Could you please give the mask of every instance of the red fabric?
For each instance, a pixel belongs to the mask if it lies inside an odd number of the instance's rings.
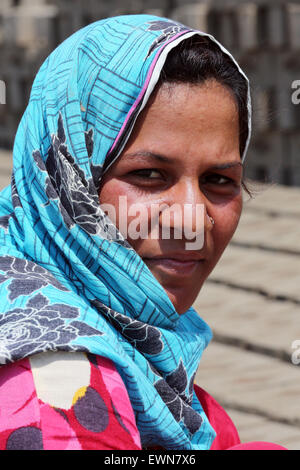
[[[141,446],[138,432],[136,428],[133,412],[126,411],[131,405],[124,385],[112,362],[89,354],[86,358],[90,368],[90,378],[89,383],[83,383],[83,387],[76,390],[69,407],[57,408],[41,400],[38,396],[29,358],[0,367],[0,405],[1,409],[0,430],[0,450],[130,450],[140,450]],[[57,387],[58,392],[65,385],[58,382]],[[110,384],[107,377],[111,377]]]
[[[267,442],[260,442],[252,441],[254,442],[245,443],[234,446],[226,450],[288,450],[287,448],[283,447],[280,445]]]
[[[197,396],[210,423],[216,432],[217,435],[212,445],[210,450],[225,450],[233,446],[240,444],[240,439],[237,430],[230,417],[217,401],[203,389],[195,384],[194,388]]]

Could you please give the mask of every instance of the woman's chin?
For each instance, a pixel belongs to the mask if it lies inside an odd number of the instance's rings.
[[[180,315],[184,313],[192,306],[198,295],[202,286],[201,286],[195,291],[188,291],[186,287],[172,287],[168,286],[168,287],[162,286],[166,292],[176,311]]]
[[[196,262],[186,262],[182,267],[182,263],[161,259],[154,259],[143,257],[145,263],[156,279],[163,288],[168,296],[178,314],[180,315],[186,312],[194,303],[203,285],[214,266],[213,264],[205,260],[201,260]]]
[[[192,306],[198,295],[206,278],[206,276],[200,263],[198,269],[192,268],[192,273],[185,273],[169,272],[167,270],[161,269],[154,263],[149,262],[148,260],[144,260],[153,275],[164,289],[178,314],[183,314]]]

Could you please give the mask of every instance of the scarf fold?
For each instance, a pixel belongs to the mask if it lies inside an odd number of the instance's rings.
[[[193,381],[202,353],[212,337],[210,328],[191,307],[184,315],[178,315],[164,290],[141,259],[101,209],[98,197],[99,183],[102,175],[121,153],[130,135],[135,122],[154,88],[168,52],[182,40],[194,34],[206,35],[173,21],[148,15],[131,15],[101,20],[82,29],[63,42],[42,65],[33,84],[30,100],[17,131],[13,154],[13,172],[10,185],[0,193],[0,364],[11,362],[45,351],[84,351],[110,358],[115,364],[127,387],[144,447],[159,446],[169,449],[210,449],[215,434],[193,390]]]

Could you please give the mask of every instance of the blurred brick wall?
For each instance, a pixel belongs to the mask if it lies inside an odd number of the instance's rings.
[[[81,27],[93,21],[109,16],[130,13],[152,13],[173,18],[191,26],[211,33],[232,52],[251,80],[254,111],[254,132],[247,162],[247,173],[249,177],[260,180],[270,180],[289,185],[300,185],[300,104],[293,104],[291,97],[293,92],[292,83],[300,78],[300,1],[260,0],[245,1],[241,0],[210,0],[205,1],[179,0],[89,0],[1,0],[0,9],[0,79],[6,83],[6,105],[0,105],[0,147],[11,148],[18,123],[27,103],[33,79],[44,58],[64,39]]]

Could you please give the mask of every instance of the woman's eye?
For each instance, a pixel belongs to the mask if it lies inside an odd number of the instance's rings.
[[[211,174],[213,175],[208,175],[204,178],[204,182],[207,183],[219,185],[221,186],[231,184],[236,184],[235,181],[230,178],[223,175],[215,174]]]
[[[134,176],[135,176],[147,179],[154,179],[159,178],[162,176],[160,172],[158,170],[154,169],[143,169],[139,170],[136,170],[130,173]]]

